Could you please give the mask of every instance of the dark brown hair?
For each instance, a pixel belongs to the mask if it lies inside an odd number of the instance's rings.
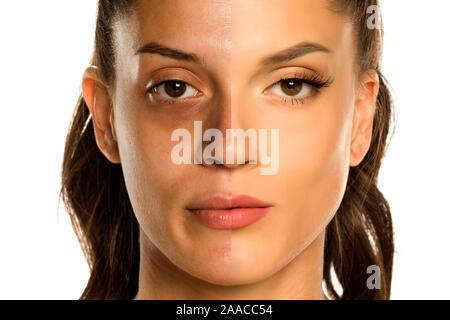
[[[377,100],[371,144],[367,155],[359,165],[349,169],[349,178],[343,200],[334,218],[327,227],[324,256],[324,279],[328,293],[334,299],[389,299],[390,293],[394,248],[393,241],[393,230],[389,205],[377,187],[377,179],[382,158],[385,154],[393,113],[390,93],[380,69],[382,38],[382,29],[368,29],[366,22],[368,18],[367,9],[370,5],[378,5],[378,0],[330,0],[332,9],[341,12],[353,22],[357,44],[356,61],[360,71],[375,69],[380,76],[380,90]],[[66,140],[62,170],[62,182],[61,197],[71,218],[72,223],[88,262],[91,274],[81,299],[131,299],[136,295],[138,287],[139,261],[139,228],[126,189],[121,166],[110,162],[104,157],[97,146],[90,114],[84,99],[80,95]],[[113,28],[114,22],[134,8],[135,0],[99,0],[93,57],[91,63],[97,66],[105,83],[114,88],[115,76],[115,62]],[[367,286],[367,266],[377,265],[381,271],[381,289],[371,290]],[[331,275],[334,270],[343,291],[339,294],[333,283]]]

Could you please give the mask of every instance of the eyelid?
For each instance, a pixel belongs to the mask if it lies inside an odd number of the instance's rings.
[[[192,87],[198,91],[201,91],[195,87],[197,86],[192,85],[189,81],[176,77],[162,77],[159,79],[155,80],[151,80],[151,81],[147,83],[146,88],[147,91],[151,90],[153,88],[157,87],[166,82],[173,81],[177,81],[182,82]]]
[[[281,79],[277,82],[270,86],[267,90],[268,90],[278,85],[281,85],[283,81],[292,80],[298,80],[302,85],[302,90],[304,85],[314,88],[315,88],[314,85],[308,83],[304,80],[300,78],[285,78]],[[286,95],[286,97],[297,97],[295,96],[290,96]]]
[[[193,71],[188,68],[184,67],[165,67],[154,71],[149,75],[147,79],[151,79],[146,82],[143,82],[143,88],[146,92],[152,87],[163,82],[172,80],[181,81],[188,84],[193,87],[197,90],[204,93],[210,90],[208,83],[201,80],[199,76]]]
[[[304,85],[309,86],[306,90],[307,92],[301,96],[297,95],[290,96],[288,95],[273,93],[274,94],[270,94],[266,93],[273,88],[278,85],[281,85],[282,80],[295,79],[300,79],[298,78],[288,78],[286,79],[282,79],[269,87],[264,93],[272,96],[278,100],[284,103],[300,104],[298,103],[304,104],[306,100],[313,97],[318,94],[319,90],[319,89],[307,83],[303,83],[302,86],[300,93],[304,90]]]
[[[163,79],[150,82],[148,84],[146,87],[146,94],[147,98],[153,103],[160,104],[169,104],[188,103],[192,103],[194,99],[203,96],[203,92],[198,89],[194,86],[184,80],[179,79],[175,77],[168,77],[167,79]],[[154,90],[168,81],[177,81],[185,83],[188,86],[195,90],[195,95],[182,98],[177,98],[167,97],[163,96]]]
[[[326,77],[309,69],[307,69],[311,72],[301,71],[297,71],[285,74],[287,75],[280,77],[279,76],[279,80],[273,83],[264,89],[263,93],[267,95],[272,88],[277,85],[281,84],[282,81],[293,79],[297,79],[305,85],[307,85],[311,87],[310,91],[313,92],[307,96],[293,96],[273,94],[272,96],[276,97],[283,102],[288,102],[297,103],[301,102],[303,104],[307,99],[312,98],[318,94],[319,94],[322,89],[331,85],[334,80],[330,77]]]
[[[173,81],[182,82],[188,87],[189,87],[195,91],[195,95],[193,97],[197,96],[197,95],[200,91],[193,86],[186,82],[178,80],[174,80],[170,79],[172,80],[168,80],[160,82],[149,88],[149,92],[152,91],[156,93],[156,88],[161,87],[165,88],[164,87],[164,85],[165,83]],[[181,98],[177,97],[171,98],[173,97],[164,97],[165,99],[176,100],[182,100],[187,98]]]

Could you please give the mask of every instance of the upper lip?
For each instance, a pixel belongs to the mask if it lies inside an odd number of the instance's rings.
[[[219,210],[239,208],[260,208],[271,207],[272,205],[254,197],[247,195],[242,194],[231,197],[227,197],[217,196],[209,198],[196,202],[192,205],[187,208],[189,210]]]

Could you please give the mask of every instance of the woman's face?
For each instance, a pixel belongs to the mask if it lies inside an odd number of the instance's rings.
[[[230,1],[179,0],[143,1],[138,2],[136,12],[120,20],[115,28],[117,59],[115,88],[112,98],[114,109],[114,125],[122,167],[131,202],[141,229],[141,248],[151,245],[178,268],[195,277],[216,284],[246,284],[268,278],[297,258],[314,243],[322,242],[325,228],[339,206],[345,190],[349,166],[353,164],[351,147],[357,90],[354,66],[354,40],[351,26],[342,16],[330,11],[326,0],[256,0]],[[170,140],[175,129],[186,128],[194,138],[194,120],[202,122],[203,132],[211,127],[221,130],[225,139],[225,129],[267,129],[270,137],[270,129],[279,129],[279,141],[269,146],[278,150],[278,171],[271,175],[261,175],[261,163],[217,165],[195,164],[175,164],[171,158],[172,149],[180,142]],[[244,194],[261,200],[271,205],[267,215],[247,227],[218,229],[206,226],[189,209],[212,197],[229,198]],[[308,79],[305,83],[279,80],[296,77]],[[191,54],[185,55],[161,50],[162,46]],[[182,81],[175,83],[154,86],[168,80]],[[289,55],[273,56],[291,50]]]

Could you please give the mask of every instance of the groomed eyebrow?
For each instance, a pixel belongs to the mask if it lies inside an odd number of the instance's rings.
[[[320,52],[331,53],[331,50],[319,44],[311,42],[303,42],[298,44],[261,59],[260,64],[263,65],[268,65],[275,64],[292,60],[313,52]]]
[[[150,54],[156,54],[174,59],[186,61],[200,63],[200,58],[196,54],[184,52],[180,50],[164,46],[156,42],[151,42],[139,48],[136,52],[136,54],[141,54],[145,53]]]

